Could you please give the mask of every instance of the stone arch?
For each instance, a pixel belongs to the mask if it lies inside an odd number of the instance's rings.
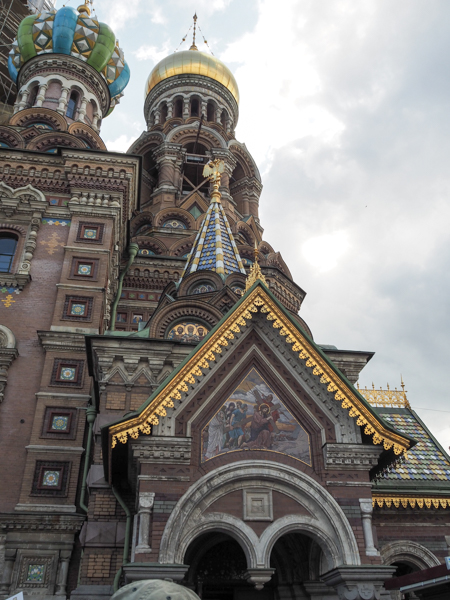
[[[240,143],[236,140],[232,140],[229,144],[228,148],[233,154],[238,161],[242,166],[247,177],[255,177],[261,183],[261,177],[257,166],[252,156],[247,150],[244,145]]]
[[[20,127],[26,127],[31,125],[35,122],[44,122],[51,126],[53,130],[64,132],[62,131],[67,131],[68,125],[64,117],[55,111],[41,106],[39,109],[33,108],[24,109],[11,117],[9,125]]]
[[[71,134],[84,141],[90,148],[100,150],[106,150],[106,146],[100,136],[88,125],[84,123],[80,122],[74,122],[69,126],[68,131]]]
[[[82,140],[68,133],[62,132],[57,132],[53,131],[53,132],[44,133],[39,135],[30,141],[27,148],[31,150],[37,150],[43,152],[51,148],[58,147],[67,147],[75,149],[85,149],[86,147]]]
[[[185,145],[190,142],[195,142],[198,134],[198,119],[194,118],[194,123],[186,123],[175,128],[171,132],[167,134],[167,141],[173,143]],[[222,135],[221,135],[210,127],[204,126],[201,131],[199,142],[206,146],[209,150],[212,148],[226,148],[227,144]]]
[[[10,197],[17,198],[24,195],[27,196],[33,196],[35,199],[46,203],[47,201],[45,195],[39,190],[34,187],[30,184],[15,189],[9,186],[3,182],[0,182],[0,194],[3,189],[3,193],[9,195]]]
[[[7,327],[3,325],[0,325],[0,349],[16,349],[16,339],[12,331]]]
[[[6,126],[0,126],[0,141],[4,142],[8,146],[12,148],[24,148],[25,144],[22,136],[18,132],[11,128]]]
[[[208,508],[218,499],[233,491],[248,488],[270,489],[287,495],[301,504],[307,510],[307,514],[287,515],[276,520],[263,532],[261,536],[252,542],[253,550],[248,556],[250,560],[249,568],[270,568],[270,553],[276,541],[285,533],[294,532],[304,533],[317,541],[327,556],[330,568],[342,565],[361,565],[357,542],[352,529],[343,511],[329,492],[313,479],[304,473],[292,467],[269,461],[254,461],[248,460],[218,467],[201,478],[182,496],[171,514],[164,530],[161,542],[159,559],[161,563],[182,563],[186,548],[205,527],[231,531],[238,525],[243,540],[249,541],[250,537],[243,534],[248,526],[243,520],[220,513],[207,513]]]
[[[205,282],[212,284],[216,291],[223,288],[224,285],[221,276],[214,271],[201,269],[193,272],[183,277],[178,289],[178,297],[186,296],[190,294],[192,289],[198,284]]]
[[[183,319],[191,319],[201,321],[211,329],[220,321],[223,316],[221,312],[216,308],[205,302],[199,300],[194,296],[187,300],[185,299],[181,302],[172,303],[164,307],[156,313],[151,322],[149,333],[150,337],[164,338],[171,325]]]
[[[195,220],[193,216],[187,211],[183,209],[179,208],[168,208],[161,211],[156,215],[154,223],[156,227],[162,227],[167,220],[171,218],[178,219],[187,225],[187,229],[195,229]]]
[[[414,541],[402,540],[398,540],[384,545],[380,550],[380,554],[383,564],[388,565],[398,562],[405,563],[416,568],[421,570],[440,565],[441,561],[429,550],[424,546]]]
[[[197,235],[197,232],[191,236],[187,238],[181,240],[177,240],[170,248],[168,253],[172,256],[181,257],[190,252],[191,250]]]

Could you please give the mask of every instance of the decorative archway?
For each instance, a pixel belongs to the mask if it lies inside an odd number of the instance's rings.
[[[416,542],[407,540],[399,540],[384,545],[380,550],[380,554],[383,564],[387,565],[391,565],[395,563],[403,563],[421,570],[440,565],[441,562],[432,552],[422,545]]]
[[[182,564],[187,549],[194,539],[206,531],[221,531],[230,535],[239,542],[247,557],[249,569],[270,569],[270,554],[275,543],[283,535],[289,532],[301,532],[311,537],[319,544],[327,558],[330,569],[342,565],[357,565],[361,563],[357,543],[352,529],[344,513],[332,496],[318,483],[307,475],[291,467],[269,461],[244,461],[223,466],[205,475],[189,489],[179,501],[168,520],[161,541],[159,561],[164,564]],[[288,515],[274,520],[259,537],[243,519],[223,512],[208,512],[208,508],[215,502],[229,493],[247,488],[253,490],[257,488],[276,491],[288,496],[306,509],[302,514]]]

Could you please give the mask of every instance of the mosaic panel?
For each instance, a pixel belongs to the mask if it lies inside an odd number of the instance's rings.
[[[399,479],[423,481],[429,480],[442,481],[448,481],[450,478],[450,463],[435,443],[421,424],[410,411],[405,410],[403,413],[396,414],[380,412],[381,416],[392,426],[396,429],[414,438],[418,443],[410,450],[408,450],[408,460],[400,466],[390,470],[390,472],[383,477],[389,480],[401,480]]]
[[[168,339],[187,343],[200,342],[205,337],[209,330],[208,328],[201,324],[193,322],[181,322],[171,328],[167,336]]]
[[[52,52],[53,48],[52,38],[55,13],[43,12],[37,16],[33,23],[32,30],[32,37],[37,53],[47,52]]]
[[[44,470],[42,478],[42,483],[40,484],[44,487],[59,487],[60,475],[60,471],[58,470]]]
[[[143,321],[143,314],[133,314],[132,321],[132,323],[139,323]]]
[[[85,228],[83,233],[83,237],[87,239],[95,239],[97,238],[98,230],[96,229],[89,228]]]
[[[148,249],[143,248],[145,249],[141,249],[138,251],[138,255],[143,256],[152,256],[156,253]]]
[[[41,224],[49,225],[66,227],[70,226],[71,222],[70,220],[62,219],[43,219]]]
[[[76,316],[84,316],[86,312],[86,304],[84,303],[72,303],[71,306],[70,314]]]
[[[90,242],[101,243],[103,239],[104,228],[104,224],[99,223],[85,222],[80,222],[78,227],[76,241],[79,242]]]
[[[85,264],[79,263],[81,264],[78,264],[77,274],[82,275],[88,276],[92,274],[92,270],[93,266],[92,264]]]
[[[224,453],[235,451],[266,450],[289,455],[311,466],[311,455],[309,435],[286,407],[282,401],[267,384],[258,372],[253,368],[235,390],[202,431],[202,463]]]
[[[87,16],[79,15],[76,23],[71,51],[71,54],[86,61],[88,60],[97,40],[99,29],[99,22]]]
[[[180,220],[176,219],[172,219],[167,221],[163,224],[163,228],[182,229],[187,229],[186,225]]]
[[[68,381],[74,381],[76,377],[76,367],[72,367],[62,366],[60,372],[59,377],[61,380]]]
[[[45,570],[46,566],[43,564],[29,564],[27,571],[26,582],[35,582],[40,583],[44,581],[45,574]]]
[[[232,286],[231,288],[233,292],[240,296],[242,295],[244,291],[242,287],[238,286]]]
[[[215,290],[214,286],[210,284],[201,284],[197,286],[192,290],[192,294],[199,294],[211,292],[214,292]]]
[[[51,430],[58,431],[67,431],[69,427],[70,417],[69,415],[55,415],[52,417],[51,426]]]

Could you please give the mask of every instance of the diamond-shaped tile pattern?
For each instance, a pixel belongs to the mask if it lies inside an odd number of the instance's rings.
[[[85,17],[79,16],[76,24],[71,52],[72,55],[82,59],[82,60],[87,61],[93,49],[97,39],[100,27],[98,21],[89,17]]]
[[[53,50],[53,27],[56,12],[43,12],[38,15],[33,24],[32,33],[34,45],[38,54],[52,52]]]
[[[413,437],[418,443],[412,449],[408,451],[408,460],[400,466],[392,470],[384,478],[388,480],[445,481],[450,481],[450,462],[411,411],[405,409],[398,413],[384,412],[379,408],[379,414],[392,426],[399,431]]]
[[[227,275],[233,272],[240,272],[246,274],[221,202],[212,201],[210,205],[198,234],[191,252],[188,258],[183,277],[198,270],[209,270],[214,271],[223,276]]]
[[[113,53],[107,65],[103,71],[103,75],[104,75],[107,81],[108,85],[114,82],[120,75],[123,70],[125,65],[125,61],[124,54],[121,48],[117,45],[116,45]]]

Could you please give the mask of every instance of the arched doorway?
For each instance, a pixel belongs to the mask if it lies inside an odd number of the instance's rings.
[[[199,536],[191,543],[186,552],[184,563],[190,565],[183,584],[195,591],[202,600],[257,600],[274,600],[273,587],[271,583],[267,584],[261,592],[254,589],[254,585],[247,581],[247,559],[244,551],[238,542],[229,535],[219,531],[212,531]]]

